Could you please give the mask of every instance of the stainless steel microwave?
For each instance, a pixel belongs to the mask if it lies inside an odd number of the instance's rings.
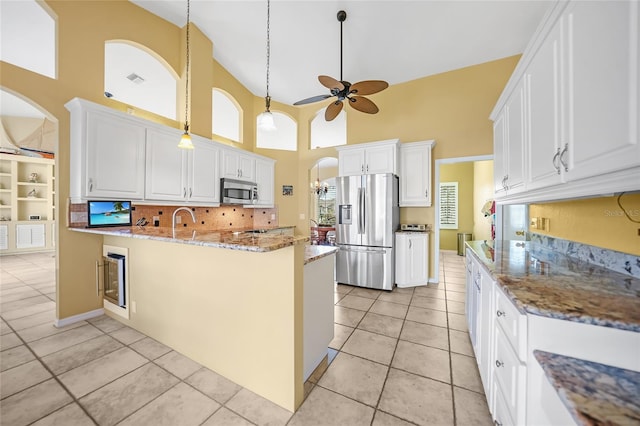
[[[220,200],[221,204],[241,204],[239,205],[255,204],[258,199],[258,188],[256,183],[238,180],[236,179],[222,178],[221,181]]]

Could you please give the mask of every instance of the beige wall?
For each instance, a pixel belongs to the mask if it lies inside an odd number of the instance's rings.
[[[618,194],[614,196],[579,200],[529,205],[529,212],[530,218],[540,217],[549,219],[549,230],[542,230],[530,228],[529,231],[538,233],[636,255],[640,255],[640,194],[624,194],[620,199],[621,208],[618,202]],[[630,217],[624,215],[625,210]]]
[[[58,210],[57,246],[59,251],[57,274],[58,297],[57,317],[64,318],[98,308],[101,300],[95,296],[95,260],[101,257],[101,238],[67,231],[69,184],[69,114],[63,105],[75,96],[126,112],[127,104],[103,97],[104,43],[109,40],[129,40],[144,46],[162,58],[184,80],[184,29],[179,28],[131,3],[123,1],[50,1],[46,2],[56,16],[58,24],[58,79],[51,79],[0,61],[3,87],[28,99],[48,113],[48,117],[59,122],[59,139],[56,158],[56,203]],[[371,97],[381,108],[380,114],[370,115],[347,109],[347,138],[349,144],[400,137],[403,142],[433,139],[438,141],[433,153],[433,159],[492,154],[492,127],[488,116],[519,59],[515,56],[393,86]],[[243,143],[234,145],[276,159],[275,182],[280,224],[295,225],[305,233],[308,228],[309,190],[308,171],[320,157],[337,157],[335,148],[309,149],[309,129],[314,113],[328,103],[311,104],[300,108],[273,102],[272,109],[287,113],[298,121],[299,152],[255,149],[255,117],[264,107],[264,98],[253,95],[210,56],[216,42],[207,39],[194,24],[191,36],[191,129],[194,134],[211,137],[211,88],[218,87],[230,93],[243,109]],[[407,208],[400,211],[403,222],[434,223],[434,208]],[[136,115],[178,128],[183,124],[136,108]],[[282,197],[281,185],[294,185],[294,197]],[[184,93],[179,89],[179,111],[184,108]]]
[[[476,240],[491,240],[491,216],[485,217],[482,211],[483,206],[489,201],[493,201],[494,197],[493,166],[493,160],[474,162],[474,192],[473,190],[474,202],[473,212],[474,216],[473,237]]]
[[[474,162],[460,162],[462,163],[442,164],[440,168],[440,182],[458,182],[458,229],[440,229],[440,249],[445,250],[457,250],[457,233],[473,233],[474,223]]]

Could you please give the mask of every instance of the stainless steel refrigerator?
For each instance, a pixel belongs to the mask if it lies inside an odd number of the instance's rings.
[[[377,289],[392,290],[395,279],[395,265],[394,234],[399,225],[398,177],[392,174],[375,174],[371,175],[336,177],[336,183],[338,214],[336,229],[336,242],[339,247],[336,259],[336,281],[339,283]]]

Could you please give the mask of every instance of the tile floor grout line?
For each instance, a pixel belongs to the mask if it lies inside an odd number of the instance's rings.
[[[451,341],[449,323],[448,297],[447,284],[447,280],[446,269],[444,264],[445,260],[443,255],[443,265],[444,283],[445,297],[447,313],[447,337],[449,345],[449,357],[450,379],[451,384],[450,387],[452,406],[453,424],[457,425],[456,407],[455,398],[454,386],[453,371],[453,367],[451,347]]]
[[[95,425],[100,425],[90,414],[74,395],[59,378],[42,360],[26,342],[22,337],[15,333],[18,338],[22,341],[24,346],[28,349],[45,370],[52,376],[38,383],[13,394],[11,395],[16,395],[26,390],[34,387],[51,379],[54,379],[73,400],[69,403],[51,412],[47,413],[43,416],[33,421],[32,423],[40,420],[52,414],[62,408],[72,403],[76,403],[85,413]],[[4,322],[11,326],[6,321]],[[8,395],[3,400],[9,397]]]

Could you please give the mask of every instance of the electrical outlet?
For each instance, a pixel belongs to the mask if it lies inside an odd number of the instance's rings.
[[[299,215],[299,219],[302,220],[306,219],[305,218],[305,214],[304,213],[300,213]]]
[[[137,313],[137,305],[136,301],[133,301],[132,304],[131,309],[132,307],[132,313]]]
[[[181,224],[182,222],[181,217],[180,215],[176,215],[175,220],[176,224]]]
[[[275,220],[276,216],[275,214],[271,214],[271,220]]]
[[[533,229],[538,229],[540,226],[540,220],[538,217],[534,217],[530,219],[530,227]]]
[[[547,218],[540,218],[540,222],[539,224],[541,229],[545,231],[549,231],[550,224],[550,220]]]

